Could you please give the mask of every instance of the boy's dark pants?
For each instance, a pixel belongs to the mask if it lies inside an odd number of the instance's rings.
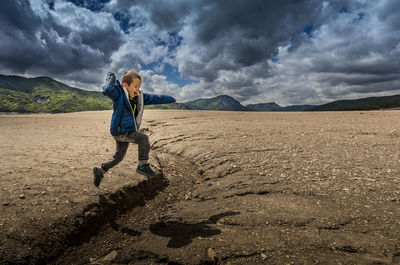
[[[114,155],[106,162],[101,165],[101,168],[106,172],[111,168],[115,166],[122,161],[125,156],[128,147],[130,142],[133,143],[137,143],[138,145],[139,166],[143,165],[148,163],[149,156],[150,146],[149,140],[147,135],[141,132],[135,131],[130,132],[126,133],[113,137],[116,141],[116,151]]]

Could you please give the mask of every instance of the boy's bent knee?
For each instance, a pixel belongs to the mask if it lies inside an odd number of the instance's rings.
[[[136,142],[143,141],[148,141],[149,139],[148,135],[145,134],[145,133],[137,131],[129,133],[129,138],[130,138]]]

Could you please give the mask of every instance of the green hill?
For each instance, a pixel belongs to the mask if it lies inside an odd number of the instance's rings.
[[[207,99],[200,99],[192,101],[186,102],[184,104],[192,109],[197,110],[218,110],[239,111],[248,111],[248,109],[242,105],[241,106],[240,102],[227,95],[221,95],[216,97]]]
[[[145,105],[145,109],[166,109],[183,110],[191,110],[191,108],[183,103],[170,103],[168,104],[149,105]]]
[[[283,107],[278,111],[305,111],[312,107],[314,107],[314,105],[291,105],[289,106]]]
[[[325,104],[313,107],[307,110],[314,111],[331,111],[354,110],[373,110],[393,108],[400,107],[400,95],[392,95],[394,96],[372,97],[364,98],[353,100],[343,100],[335,101]]]
[[[42,112],[53,113],[70,112],[94,110],[105,110],[112,109],[112,104],[111,100],[104,96],[101,92],[89,91],[71,87],[48,77],[26,78],[18,76],[12,76],[0,75],[0,112],[9,112],[32,113]]]
[[[270,103],[266,103],[250,104],[246,105],[246,109],[247,108],[252,111],[276,111],[281,109],[282,107],[274,102],[268,102]]]
[[[279,111],[283,112],[296,111],[304,111],[314,106],[312,105],[292,105],[284,107],[282,107],[274,102],[269,102],[271,103],[266,103],[252,104],[246,105],[246,109],[247,108],[252,111]]]

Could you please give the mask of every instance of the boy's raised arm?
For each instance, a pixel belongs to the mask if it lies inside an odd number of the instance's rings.
[[[165,95],[159,95],[144,93],[143,96],[144,101],[144,105],[159,104],[163,104],[172,103],[176,102],[175,98],[171,97],[173,96]]]
[[[116,89],[115,88],[116,81],[116,77],[114,73],[110,72],[108,72],[106,76],[105,82],[104,84],[102,93],[107,96],[114,100],[118,98],[119,94],[118,90]]]

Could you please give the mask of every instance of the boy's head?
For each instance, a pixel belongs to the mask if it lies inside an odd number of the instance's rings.
[[[127,71],[129,72],[125,72],[122,78],[122,85],[127,89],[129,93],[132,97],[136,96],[139,92],[139,90],[141,83],[141,76],[135,72],[133,71]]]

